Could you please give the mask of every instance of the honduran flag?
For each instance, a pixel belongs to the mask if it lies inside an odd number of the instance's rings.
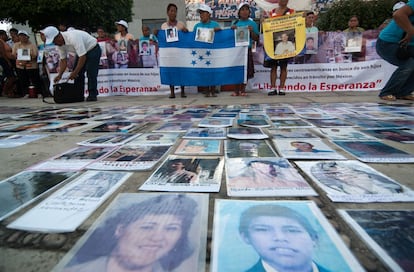
[[[178,31],[179,41],[167,42],[164,31],[159,31],[158,35],[159,41],[159,62],[161,81],[162,84],[181,86],[206,86],[236,84],[246,82],[247,74],[247,46],[235,46],[234,30],[227,29],[215,32],[213,43],[195,41],[195,32],[186,32]]]

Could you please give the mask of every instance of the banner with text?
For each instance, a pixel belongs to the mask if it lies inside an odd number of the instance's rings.
[[[378,34],[378,30],[368,30],[363,33],[361,52],[346,52],[346,37],[343,32],[319,32],[317,50],[315,54],[306,54],[302,52],[298,55],[289,59],[286,87],[288,92],[360,91],[379,90],[383,88],[396,67],[387,63],[376,54],[375,46]],[[158,50],[152,50],[156,61],[146,62],[147,56],[140,55],[136,46],[136,42],[129,44],[127,48],[128,62],[124,68],[117,67],[114,55],[117,51],[116,44],[110,41],[103,46],[104,50],[98,77],[98,91],[101,96],[122,95],[136,96],[147,95],[169,95],[169,86],[161,83],[158,56]],[[264,53],[263,35],[255,48],[253,55],[255,67],[255,77],[249,80],[247,90],[270,91],[270,69],[263,67]],[[58,62],[58,56],[55,47],[45,52],[46,66],[49,72],[51,83],[57,74]],[[73,68],[73,56],[68,56],[69,71]],[[185,88],[190,92],[197,92],[196,86]],[[68,71],[62,78],[69,76]]]

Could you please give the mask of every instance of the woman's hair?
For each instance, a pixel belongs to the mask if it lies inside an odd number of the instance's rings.
[[[115,236],[115,231],[119,225],[127,226],[148,215],[173,215],[179,218],[182,222],[182,234],[173,249],[166,255],[159,260],[164,269],[169,271],[179,266],[183,260],[191,256],[194,250],[189,238],[189,230],[192,224],[193,220],[197,213],[197,202],[191,198],[183,194],[164,194],[154,197],[152,197],[141,202],[135,203],[119,211],[112,217],[106,220],[102,227],[95,230],[79,250],[71,261],[69,265],[72,265],[92,260],[102,256],[110,256],[111,252],[117,245],[119,238]]]
[[[177,11],[178,8],[177,5],[173,3],[169,3],[167,7],[167,13],[170,9],[170,8],[174,7]]]
[[[318,237],[317,233],[305,217],[291,208],[273,204],[266,204],[264,205],[257,205],[250,207],[246,210],[241,213],[239,224],[239,233],[243,234],[248,236],[248,229],[250,224],[255,221],[256,218],[261,216],[280,217],[288,218],[294,220],[302,226],[308,233],[312,239],[312,240],[317,241]]]

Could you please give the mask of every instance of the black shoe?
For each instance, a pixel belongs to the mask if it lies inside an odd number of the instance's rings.
[[[279,91],[278,94],[279,95],[285,95],[287,94],[283,91]]]
[[[97,101],[97,97],[95,96],[88,96],[86,99],[87,102]]]
[[[274,91],[268,92],[268,96],[270,96],[277,95],[277,91],[275,89]]]

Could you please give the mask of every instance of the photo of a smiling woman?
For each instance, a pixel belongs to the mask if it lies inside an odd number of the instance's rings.
[[[63,271],[67,272],[72,271],[80,272],[89,271],[109,272],[126,271],[133,272],[149,271],[156,272],[173,271],[185,260],[194,254],[194,249],[189,236],[189,232],[198,209],[198,204],[194,199],[182,194],[163,194],[122,208],[113,216],[109,218],[93,232]]]

